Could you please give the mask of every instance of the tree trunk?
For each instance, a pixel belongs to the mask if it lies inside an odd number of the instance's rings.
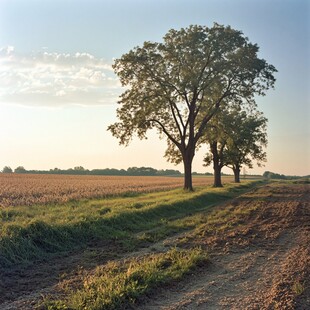
[[[214,187],[222,187],[221,178],[221,170],[222,168],[220,162],[220,158],[217,147],[217,142],[215,141],[212,143],[210,143],[210,146],[213,157],[213,161],[214,179]]]
[[[184,190],[186,190],[193,191],[192,178],[192,162],[194,155],[189,152],[184,156],[183,155],[184,173]]]
[[[215,163],[213,167],[214,169],[214,183],[213,187],[222,187],[221,178],[221,169],[220,165],[215,165]]]
[[[240,167],[238,166],[234,166],[233,169],[234,175],[234,179],[235,183],[240,183]]]
[[[193,191],[192,180],[192,171],[191,162],[184,162],[184,190],[186,190]]]

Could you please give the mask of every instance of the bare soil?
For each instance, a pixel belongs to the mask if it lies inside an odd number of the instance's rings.
[[[186,309],[310,309],[310,185],[279,185],[270,187],[266,186],[255,190],[251,193],[222,206],[220,208],[232,207],[242,209],[259,202],[260,206],[248,215],[238,219],[238,225],[232,229],[217,233],[208,232],[200,238],[195,234],[191,239],[189,245],[200,245],[207,248],[210,253],[210,264],[196,271],[185,280],[163,290],[140,305],[140,309],[163,309],[167,310]]]
[[[133,306],[127,305],[132,309],[269,309],[310,309],[310,184],[293,184],[279,183],[260,187],[229,202],[215,207],[219,212],[228,208],[233,212],[238,210],[238,216],[222,229],[210,230],[206,223],[192,231],[165,240],[135,253],[126,253],[117,243],[96,245],[78,253],[70,253],[65,257],[55,257],[47,261],[22,269],[0,270],[0,309],[34,309],[43,296],[50,294],[60,294],[64,282],[74,287],[81,274],[81,269],[89,273],[95,266],[103,264],[112,259],[118,259],[130,255],[141,255],[149,251],[160,251],[171,246],[190,247],[199,246],[208,251],[210,258],[206,265],[200,266],[182,280],[154,290],[147,296],[140,300]]]

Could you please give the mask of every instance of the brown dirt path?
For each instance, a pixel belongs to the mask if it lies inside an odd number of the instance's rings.
[[[157,295],[153,295],[137,306],[137,309],[160,309],[164,310],[191,309],[302,309],[310,309],[310,278],[310,200],[309,185],[285,185],[260,188],[250,195],[233,203],[234,207],[242,209],[247,207],[251,198],[259,197],[260,207],[242,220],[237,227],[219,234],[209,233],[202,237],[193,237],[190,242],[207,248],[211,254],[209,265],[188,276],[185,280],[159,291]],[[303,292],[298,291],[301,284]]]

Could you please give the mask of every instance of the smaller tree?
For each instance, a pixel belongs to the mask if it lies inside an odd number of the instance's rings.
[[[209,142],[210,152],[205,156],[204,161],[205,162],[204,166],[208,166],[212,164],[213,162],[214,180],[213,187],[222,187],[221,175],[221,171],[224,165],[223,158],[223,153],[225,145],[223,144],[218,143],[218,141],[213,141]]]
[[[240,182],[240,171],[242,166],[252,168],[254,159],[259,166],[266,160],[266,153],[262,150],[267,144],[267,139],[266,128],[267,120],[262,113],[253,109],[248,112],[240,109],[238,106],[228,109],[217,115],[212,121],[211,125],[206,132],[206,141],[211,151],[204,157],[205,167],[213,163],[214,175],[214,187],[221,187],[221,169],[225,166],[229,167],[233,170],[235,178],[235,182]]]
[[[205,155],[204,160],[204,166],[208,166],[213,163],[214,178],[214,182],[213,187],[222,187],[221,174],[222,167],[226,164],[224,159],[226,142],[228,137],[225,131],[225,123],[224,119],[225,113],[221,113],[220,115],[216,115],[207,129],[206,142],[209,146],[210,152]]]
[[[14,169],[14,173],[26,173],[26,169],[22,166],[18,166],[18,167]]]
[[[13,171],[11,167],[7,166],[5,166],[2,171],[2,173],[12,173]]]
[[[266,159],[266,153],[263,148],[267,146],[267,120],[260,111],[253,111],[248,115],[245,111],[241,111],[232,121],[229,126],[229,138],[227,141],[225,153],[226,155],[226,166],[231,168],[234,172],[235,182],[240,183],[240,171],[243,166],[250,168],[253,168],[253,160],[255,160],[258,166],[262,166]]]
[[[226,104],[226,107],[211,120],[210,124],[207,128],[206,133],[206,143],[208,144],[210,152],[206,154],[204,159],[205,167],[213,164],[214,178],[214,187],[222,187],[221,174],[221,169],[229,163],[227,157],[227,143],[230,138],[231,126],[241,110],[239,106],[235,104],[231,105]]]
[[[54,169],[50,169],[49,172],[53,174],[57,174],[61,173],[61,169],[60,169],[56,167]]]
[[[76,171],[85,171],[85,168],[81,166],[75,166],[74,169]]]

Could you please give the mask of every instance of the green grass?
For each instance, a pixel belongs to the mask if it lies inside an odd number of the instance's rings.
[[[44,309],[90,309],[94,310],[115,309],[121,309],[126,305],[132,304],[142,295],[161,285],[166,284],[172,281],[179,279],[196,266],[207,261],[207,256],[201,249],[197,248],[189,250],[178,250],[174,248],[165,253],[153,254],[138,258],[134,258],[119,262],[112,261],[103,266],[97,267],[94,273],[83,276],[81,280],[81,287],[73,292],[68,286],[66,297],[55,300],[48,296],[41,306]]]
[[[295,296],[299,296],[300,295],[304,292],[305,288],[304,284],[299,281],[295,281],[293,284],[291,289]]]
[[[77,201],[64,204],[56,204],[45,206],[36,205],[28,207],[11,207],[2,210],[0,214],[0,267],[7,267],[21,263],[26,264],[55,254],[85,247],[90,243],[101,241],[116,241],[128,248],[133,248],[147,242],[154,242],[172,234],[193,227],[201,221],[200,213],[217,204],[232,198],[257,185],[263,182],[246,182],[239,184],[228,184],[223,188],[215,188],[209,187],[197,188],[195,192],[186,192],[181,189],[137,195],[130,197],[117,197],[102,199]]]

